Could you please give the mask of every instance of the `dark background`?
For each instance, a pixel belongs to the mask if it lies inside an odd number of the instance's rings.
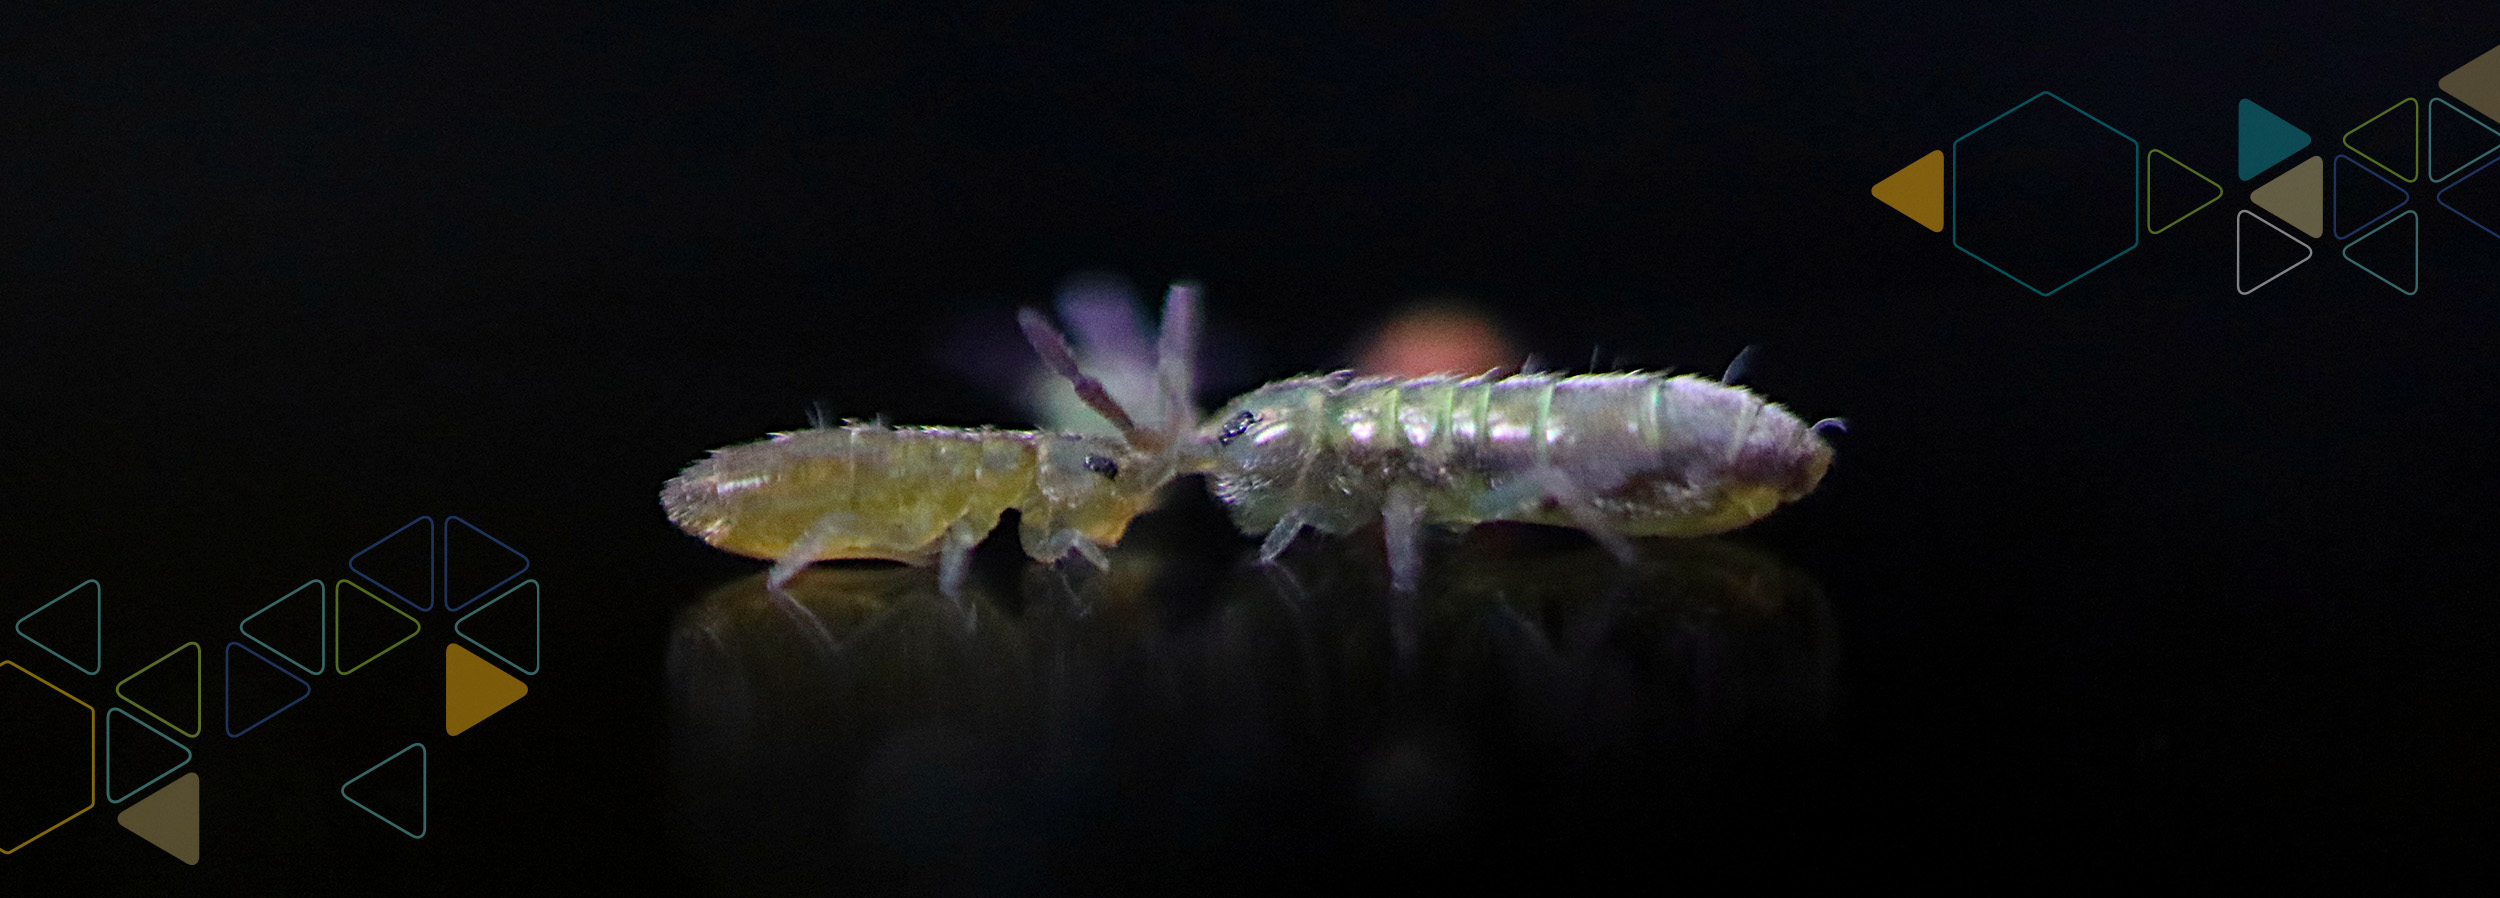
[[[221,646],[235,621],[416,515],[460,515],[526,552],[547,589],[545,666],[525,700],[463,738],[433,730],[430,656],[447,617],[369,680],[326,678],[264,738],[194,740],[207,793],[205,861],[185,869],[112,826],[107,804],[0,863],[0,880],[56,888],[290,882],[699,883],[669,799],[662,656],[670,617],[713,585],[757,568],[676,533],[656,508],[658,484],[708,448],[803,424],[806,405],[924,424],[1023,424],[1008,398],[947,371],[938,347],[1087,268],[1204,281],[1211,326],[1244,372],[1217,392],[1345,363],[1348,347],[1403,301],[1430,292],[1473,297],[1544,358],[1713,369],[1746,343],[1765,348],[1753,383],[1806,414],[1853,421],[1823,491],[1743,535],[1824,583],[1844,645],[1836,721],[1791,817],[1795,870],[2391,863],[2485,843],[2496,787],[2490,387],[2500,245],[2414,191],[2424,237],[2420,295],[2393,292],[2314,241],[2319,257],[2249,297],[2231,287],[2235,102],[2252,97],[2333,150],[2339,134],[2500,43],[2500,18],[2469,4],[2032,11],[1751,3],[1664,11],[1633,3],[1564,13],[1073,9],[1022,3],[885,16],[828,5],[528,5],[525,10],[13,12],[0,47],[0,540],[9,608],[28,608],[91,576],[106,584],[105,675],[35,668],[101,708],[115,680],[186,639]],[[2037,297],[1867,196],[1873,182],[2045,89],[2225,183],[2226,198],[2053,297]],[[411,843],[335,799],[336,783],[414,739],[433,746],[432,833]],[[1661,845],[1657,864],[1710,869]]]

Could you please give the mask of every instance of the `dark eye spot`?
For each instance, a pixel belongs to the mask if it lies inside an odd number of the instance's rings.
[[[1100,456],[1087,456],[1082,462],[1088,470],[1108,478],[1116,479],[1119,469],[1117,463],[1112,459]]]
[[[1219,445],[1228,445],[1235,439],[1247,432],[1258,420],[1257,415],[1249,411],[1242,411],[1227,422],[1217,438]]]

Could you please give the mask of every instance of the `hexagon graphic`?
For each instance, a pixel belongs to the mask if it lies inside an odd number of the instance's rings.
[[[2137,247],[2141,235],[2143,154],[2137,141],[2051,92],[2043,91],[1989,120],[1952,143],[1952,237],[1955,247],[2041,296],[2051,295]]]
[[[12,660],[0,660],[0,760],[0,830],[0,854],[12,854],[96,806],[96,711],[91,706]]]

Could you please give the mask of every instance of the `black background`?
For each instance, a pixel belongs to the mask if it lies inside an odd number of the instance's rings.
[[[2495,791],[2489,345],[2500,317],[2500,245],[2413,190],[2424,237],[2420,295],[2394,292],[2314,242],[2319,257],[2252,296],[2233,291],[2234,104],[2248,96],[2314,135],[2312,151],[2500,42],[2500,17],[2469,4],[2034,11],[1752,3],[1712,8],[1274,12],[1250,4],[1149,12],[1011,4],[887,15],[823,5],[532,5],[500,10],[14,13],[0,40],[0,523],[9,608],[28,608],[91,576],[106,584],[106,674],[87,678],[20,644],[9,653],[85,699],[185,639],[221,647],[235,621],[416,515],[458,514],[527,552],[547,589],[545,669],[522,702],[462,738],[434,730],[430,657],[447,616],[367,678],[326,678],[262,739],[200,738],[206,860],[186,869],[118,830],[105,805],[0,863],[0,880],[74,892],[127,885],[698,883],[668,798],[661,656],[669,617],[712,585],[756,568],[676,533],[655,507],[658,484],[705,449],[800,425],[807,405],[928,424],[1020,423],[1012,403],[939,365],[938,346],[1086,268],[1205,282],[1212,330],[1255,382],[1345,363],[1347,348],[1406,298],[1443,291],[1475,298],[1544,358],[1712,369],[1749,342],[1765,347],[1754,384],[1806,414],[1854,422],[1823,491],[1743,535],[1823,581],[1845,640],[1839,713],[1812,792],[1797,801],[1793,872],[1918,871],[1996,866],[2399,864],[2484,843]],[[2054,296],[2037,297],[1867,196],[1872,183],[2044,89],[2224,183],[2226,198]],[[432,833],[412,843],[336,799],[336,783],[415,739],[433,746]],[[1659,864],[1713,869],[1661,846]]]

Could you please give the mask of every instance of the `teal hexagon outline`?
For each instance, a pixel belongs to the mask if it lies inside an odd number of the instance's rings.
[[[1951,239],[1954,247],[2042,297],[2059,291],[2140,246],[2143,233],[2131,223],[2142,218],[2143,152],[2140,142],[2050,91],[2044,90],[2000,113],[1952,142],[1951,164],[1952,182],[1949,188],[1950,204],[1953,208]],[[1998,121],[2043,97],[2052,99],[2130,143],[2133,180],[2130,192],[2134,210],[2130,218],[2130,245],[2060,284],[2044,291],[1962,245],[1959,240],[1958,188],[1960,179],[1958,161],[1960,144]]]

